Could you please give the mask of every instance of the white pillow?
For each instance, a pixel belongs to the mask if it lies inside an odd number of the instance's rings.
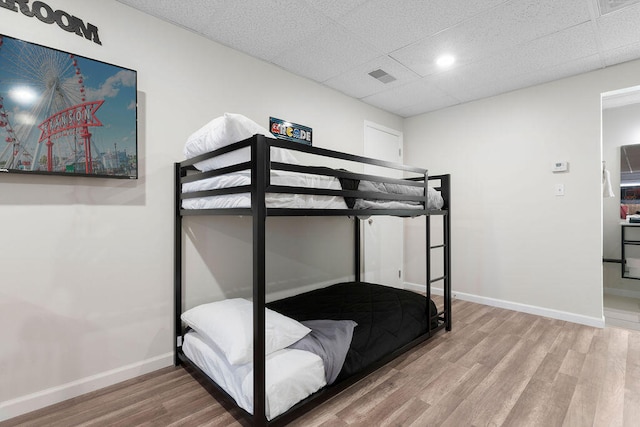
[[[246,139],[256,134],[260,134],[273,139],[276,139],[269,131],[243,115],[230,113],[225,113],[224,115],[214,119],[190,136],[185,144],[184,153],[185,157],[189,159],[201,154],[207,153],[226,146]],[[246,147],[202,162],[198,162],[193,166],[203,171],[221,168],[235,164],[250,161],[250,148]],[[271,161],[298,164],[291,151],[278,148],[272,148],[271,153]]]
[[[188,310],[181,315],[181,319],[190,327],[214,343],[217,347],[223,351],[230,364],[237,365],[253,361],[253,303],[245,299],[236,298],[200,305]],[[285,348],[307,335],[311,330],[298,322],[269,309],[266,309],[265,345],[266,355]]]

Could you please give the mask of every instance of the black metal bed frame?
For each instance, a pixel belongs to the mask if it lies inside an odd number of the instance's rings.
[[[182,364],[208,381],[237,407],[235,400],[184,355],[181,348],[185,330],[180,318],[182,311],[182,221],[184,216],[201,215],[243,215],[252,217],[253,239],[253,323],[254,337],[253,356],[254,406],[252,415],[238,407],[256,426],[284,425],[337,394],[408,350],[430,338],[441,329],[451,330],[450,242],[450,175],[428,176],[427,170],[390,162],[255,135],[250,138],[176,164],[175,169],[175,223],[174,234],[175,248],[174,271],[175,335],[174,362],[176,366]],[[360,249],[360,217],[374,215],[407,216],[424,216],[426,224],[426,305],[428,313],[431,296],[431,283],[442,281],[444,294],[444,309],[432,316],[427,323],[427,332],[355,375],[321,389],[269,422],[266,418],[265,349],[265,333],[266,275],[265,270],[266,218],[272,216],[349,216],[354,218],[355,280],[361,281]],[[392,195],[352,190],[335,190],[271,185],[269,172],[273,170],[277,170],[424,187],[424,196]],[[306,194],[423,202],[423,209],[306,209],[268,208],[265,204],[266,193]],[[389,168],[416,175],[415,177],[398,179],[315,166],[303,166],[270,161],[270,147],[278,147],[330,158]],[[182,194],[181,184],[244,170],[251,170],[251,185]],[[243,193],[251,193],[251,208],[181,209],[182,200],[188,198]],[[197,171],[193,165],[198,162],[224,154],[250,146],[251,161],[206,172]],[[428,210],[427,205],[427,188],[429,180],[439,180],[440,185],[435,187],[443,194],[445,205],[442,210]],[[444,276],[431,279],[431,249],[443,248],[444,254]],[[443,244],[431,246],[431,215],[443,215]],[[437,327],[432,328],[431,321],[437,321]]]

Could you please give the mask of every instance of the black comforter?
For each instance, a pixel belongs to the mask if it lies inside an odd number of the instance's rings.
[[[269,308],[299,321],[319,319],[352,320],[358,324],[354,331],[353,338],[338,380],[354,374],[416,338],[427,331],[426,300],[425,296],[410,291],[362,282],[348,282],[334,285],[267,304]],[[435,304],[429,300],[432,316],[436,313]]]

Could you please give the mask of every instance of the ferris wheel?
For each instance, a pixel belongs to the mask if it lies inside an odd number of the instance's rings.
[[[96,159],[100,154],[92,142],[89,126],[103,126],[94,114],[104,101],[87,101],[84,79],[77,59],[73,55],[13,39],[0,36],[0,59],[3,63],[0,85],[0,144],[6,143],[4,147],[0,146],[0,168],[36,171],[94,173],[94,168],[100,166]]]

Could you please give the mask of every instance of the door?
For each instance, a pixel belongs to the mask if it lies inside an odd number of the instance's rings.
[[[363,276],[365,281],[382,284],[399,288],[403,288],[403,218],[380,216],[373,216],[363,222]],[[365,122],[364,156],[399,163],[402,163],[402,133],[370,122]],[[374,166],[366,165],[364,173],[401,178],[403,172]]]

